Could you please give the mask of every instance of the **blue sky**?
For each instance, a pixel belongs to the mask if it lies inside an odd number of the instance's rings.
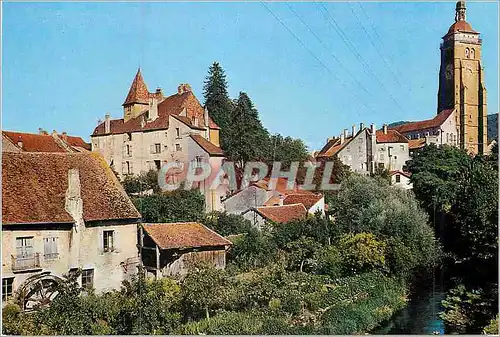
[[[122,116],[122,104],[139,63],[150,92],[160,85],[166,94],[174,94],[179,83],[189,83],[202,103],[202,87],[209,65],[214,61],[220,62],[226,71],[231,96],[236,97],[239,91],[247,92],[260,112],[261,119],[270,132],[302,138],[311,149],[319,149],[329,136],[338,135],[341,130],[359,122],[381,124],[388,122],[431,118],[436,113],[440,41],[454,20],[455,2],[427,3],[408,2],[402,3],[369,2],[365,3],[323,3],[331,17],[327,15],[322,5],[317,3],[267,3],[270,13],[262,3],[3,3],[2,118],[3,129],[37,133],[38,127],[81,136],[88,140],[98,120],[109,112],[114,119]],[[483,37],[483,64],[485,68],[489,113],[498,112],[498,2],[467,2],[467,20]]]

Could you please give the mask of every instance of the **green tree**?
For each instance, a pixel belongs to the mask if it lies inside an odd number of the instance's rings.
[[[242,216],[237,214],[230,214],[226,212],[221,212],[215,211],[205,215],[203,222],[203,224],[221,235],[225,236],[238,234],[247,233],[252,229],[252,225],[250,221],[246,219]]]
[[[342,261],[346,269],[358,273],[370,271],[374,269],[384,269],[385,265],[385,254],[386,246],[385,242],[378,241],[372,233],[360,233],[356,234],[346,234],[342,235],[339,245],[339,249],[342,253]]]
[[[335,226],[340,234],[349,233],[371,233],[387,244],[386,264],[392,272],[409,276],[411,271],[418,267],[431,266],[439,256],[433,229],[427,224],[428,216],[420,207],[412,192],[391,187],[386,180],[351,174],[342,184],[341,188],[335,199],[329,206],[333,211],[335,219]]]
[[[179,189],[172,191],[159,193],[146,196],[136,197],[132,199],[137,210],[141,213],[143,222],[151,223],[162,222],[179,222],[198,221],[202,220],[205,208],[205,197],[197,190],[189,190]]]
[[[204,105],[214,122],[221,128],[220,133],[222,149],[227,149],[229,130],[232,126],[230,121],[231,117],[232,103],[229,97],[227,89],[227,82],[225,73],[222,67],[218,62],[214,62],[209,68],[207,77],[206,77],[203,88],[204,101]]]
[[[275,161],[278,161],[282,163],[282,168],[287,169],[290,165],[291,162],[297,162],[301,163],[309,159],[310,155],[307,150],[307,147],[301,139],[295,139],[291,137],[284,137],[280,134],[270,135],[268,152],[266,155],[268,163],[271,164]]]
[[[158,183],[158,171],[154,170],[150,170],[146,172],[141,172],[138,176],[130,174],[129,175],[125,175],[122,181],[122,184],[125,190],[129,195],[136,194],[150,190],[151,190],[155,193],[159,192],[160,190]]]
[[[239,168],[243,168],[245,163],[249,161],[264,159],[269,145],[269,136],[268,132],[262,125],[257,111],[248,95],[241,91],[238,98],[234,101],[234,107],[231,112],[230,125],[228,136],[228,141],[225,150],[226,156],[237,164]]]

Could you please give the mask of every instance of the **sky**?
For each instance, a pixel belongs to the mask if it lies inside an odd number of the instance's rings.
[[[203,103],[203,83],[210,65],[217,60],[225,70],[231,98],[236,98],[241,90],[248,94],[259,111],[262,122],[270,132],[303,139],[311,150],[320,149],[328,137],[339,135],[343,129],[362,122],[380,127],[384,123],[432,118],[436,113],[441,38],[454,21],[455,2],[417,2],[241,3],[110,2],[106,3],[3,3],[2,76],[2,129],[37,133],[39,127],[82,137],[88,141],[98,121],[108,112],[114,118],[123,118],[122,104],[139,65],[150,92],[161,86],[166,95],[175,94],[179,83],[189,83],[198,99]],[[467,6],[467,20],[483,39],[482,53],[489,113],[498,112],[498,2],[469,2]]]

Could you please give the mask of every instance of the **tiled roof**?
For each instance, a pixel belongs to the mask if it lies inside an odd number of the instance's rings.
[[[161,249],[175,249],[192,248],[205,247],[224,246],[233,245],[230,241],[203,225],[199,223],[191,222],[186,222],[182,223],[162,223],[142,224],[145,231]]]
[[[106,220],[117,220],[136,219],[141,217],[114,174],[101,156],[95,153],[23,153],[2,153],[2,215],[4,224],[73,222],[73,220],[65,209],[65,196],[68,185],[68,169],[78,168],[79,172],[83,205],[83,217],[85,221]]]
[[[256,182],[252,182],[251,185],[264,189],[268,191],[274,190],[275,191],[282,194],[294,194],[298,193],[303,194],[308,194],[313,192],[303,190],[299,190],[297,182],[296,181],[293,189],[289,189],[287,185],[288,185],[288,180],[283,177],[278,177],[275,184],[274,189],[271,189],[270,182],[270,178],[266,177]]]
[[[416,139],[410,139],[409,142],[409,148],[410,150],[417,149],[424,147],[426,143],[426,139],[424,138],[420,138]]]
[[[305,218],[307,214],[307,210],[303,204],[299,203],[300,204],[295,204],[279,206],[273,206],[259,207],[255,208],[255,211],[268,220],[277,223],[286,223],[291,221],[300,219]]]
[[[406,137],[396,130],[387,130],[387,133],[384,133],[383,130],[377,130],[376,133],[376,139],[377,143],[406,143],[409,141]]]
[[[454,111],[454,109],[447,109],[442,111],[432,119],[421,121],[412,122],[396,126],[392,128],[390,128],[398,131],[403,134],[411,132],[436,128],[442,125]]]
[[[457,32],[462,32],[477,33],[476,31],[472,29],[471,25],[467,22],[463,20],[458,20],[460,21],[457,21],[449,27],[448,34],[451,34]]]
[[[86,143],[81,137],[71,136],[67,136],[63,137],[63,135],[58,135],[58,137],[62,140],[66,139],[65,142],[71,146],[85,149],[89,151],[91,150],[91,146],[90,143]]]
[[[317,155],[317,157],[331,157],[335,155],[355,138],[362,130],[361,130],[353,137],[351,136],[344,139],[344,141],[342,144],[340,138],[336,138],[327,142],[327,144],[321,150]]]
[[[396,174],[400,174],[408,178],[412,177],[410,172],[406,172],[399,170],[393,170],[395,171],[391,171],[390,170],[389,175],[392,176]]]
[[[149,98],[150,94],[146,85],[143,79],[140,69],[139,68],[129,90],[129,92],[123,104],[126,105],[135,103],[139,103],[148,104],[149,102]]]
[[[146,110],[140,115],[125,122],[124,119],[115,119],[110,121],[110,134],[122,134],[128,132],[138,132],[152,130],[168,129],[170,115],[175,116],[176,118],[194,129],[205,128],[204,117],[204,109],[191,91],[186,91],[180,94],[176,93],[166,98],[158,104],[158,118],[149,121],[145,118]],[[94,129],[93,136],[105,135],[105,122],[103,122]],[[218,126],[209,118],[209,124],[210,128],[218,128]],[[192,124],[193,116],[198,119],[199,127]],[[179,116],[185,108],[186,110],[186,116]],[[141,125],[144,118],[144,126]]]
[[[200,135],[198,134],[193,134],[189,136],[204,150],[211,156],[224,156],[224,154],[221,148],[212,143]]]
[[[308,210],[317,203],[317,202],[323,198],[324,197],[320,194],[291,194],[286,196],[283,202],[284,205],[297,204],[299,203],[304,205],[307,210]]]
[[[7,131],[3,131],[3,134],[10,139],[13,144],[17,145],[19,141],[22,141],[22,149],[27,152],[67,152],[65,148],[59,144],[57,142],[50,134],[45,135],[26,133]]]

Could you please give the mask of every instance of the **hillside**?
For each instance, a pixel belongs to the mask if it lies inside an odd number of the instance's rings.
[[[492,141],[493,139],[498,140],[498,113],[496,113],[488,115],[487,123],[487,131],[488,143]]]

